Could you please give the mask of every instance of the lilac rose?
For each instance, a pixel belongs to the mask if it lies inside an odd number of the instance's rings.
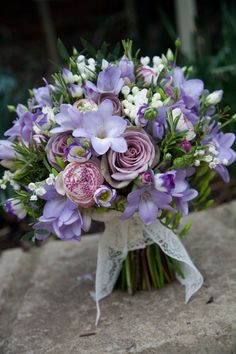
[[[121,188],[128,185],[131,181],[137,177],[142,173],[153,167],[158,163],[159,159],[159,150],[157,146],[155,146],[150,137],[142,128],[138,127],[128,127],[123,135],[123,136],[127,143],[128,149],[123,153],[119,153],[111,150],[110,149],[106,157],[105,154],[102,159],[102,163],[101,168],[104,176],[108,183],[112,186],[117,188]]]
[[[62,132],[64,133],[59,133],[52,136],[49,140],[46,147],[47,157],[49,162],[54,168],[58,169],[58,165],[55,157],[59,157],[63,162],[67,161],[67,149],[68,145],[67,140],[72,137],[71,133],[69,132]]]
[[[122,114],[122,106],[121,102],[117,96],[111,93],[107,93],[103,94],[100,94],[98,98],[98,104],[101,104],[104,100],[108,99],[107,100],[111,101],[113,108],[113,115],[117,115],[121,116]]]

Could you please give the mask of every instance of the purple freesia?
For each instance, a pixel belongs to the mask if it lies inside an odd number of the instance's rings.
[[[73,134],[76,137],[86,137],[91,139],[91,143],[94,150],[100,155],[105,154],[110,148],[117,152],[125,152],[127,148],[127,144],[125,140],[122,135],[126,128],[127,123],[124,119],[119,116],[113,116],[113,103],[109,100],[104,100],[100,105],[97,111],[89,111],[84,113],[84,117],[83,129],[79,128],[74,131]]]
[[[60,111],[61,112],[56,115],[55,116],[55,120],[59,127],[56,127],[51,130],[52,134],[58,133],[77,130],[75,129],[80,128],[82,128],[83,124],[83,113],[81,112],[73,106],[69,104],[62,104],[60,107]]]
[[[125,57],[124,57],[120,60],[119,64],[119,68],[121,71],[121,76],[119,77],[126,79],[124,78],[128,78],[130,81],[131,82],[135,82],[134,67],[134,63],[132,61]]]
[[[33,89],[34,96],[37,103],[37,104],[34,108],[38,107],[49,106],[47,107],[52,107],[52,100],[50,94],[50,87],[47,83],[47,85],[42,87],[36,88]]]
[[[148,225],[152,223],[156,219],[158,215],[158,210],[161,209],[173,210],[169,204],[172,200],[171,196],[165,193],[158,191],[152,186],[146,186],[132,192],[128,194],[128,203],[124,212],[121,216],[122,220],[129,218],[137,211],[139,212],[139,215],[144,224]]]
[[[199,79],[195,79],[185,80],[183,71],[180,67],[176,67],[173,71],[173,78],[174,86],[179,88],[180,90],[181,95],[185,103],[187,108],[193,108],[198,102],[199,97],[201,94],[204,88],[203,82]]]
[[[184,217],[188,214],[188,202],[196,197],[198,193],[195,189],[191,189],[188,183],[185,178],[191,175],[192,171],[187,169],[185,170],[175,170],[160,174],[156,174],[154,177],[155,183],[154,181],[155,187],[158,191],[169,193],[168,194],[173,197],[176,204],[176,208],[182,211]]]
[[[0,160],[11,160],[15,158],[15,152],[12,145],[12,142],[8,140],[0,140]]]
[[[211,142],[215,147],[218,152],[217,159],[219,160],[219,164],[215,167],[215,171],[219,173],[225,182],[229,182],[230,178],[229,173],[226,167],[224,166],[227,166],[233,163],[236,159],[236,154],[234,150],[230,147],[234,144],[235,139],[235,135],[232,133],[225,133],[219,132],[221,133],[216,134],[212,141]]]
[[[58,238],[65,240],[73,240],[80,241],[81,237],[81,230],[83,226],[83,222],[82,217],[77,205],[70,200],[64,197],[57,193],[53,187],[51,187],[48,192],[43,198],[47,200],[43,210],[43,215],[39,218],[39,222],[34,225],[35,233],[36,238],[40,240],[44,239],[50,236],[51,233],[55,234]]]
[[[99,93],[112,93],[116,95],[118,95],[124,83],[124,81],[121,77],[121,71],[119,67],[115,66],[112,66],[99,73],[97,81],[97,88]]]
[[[8,140],[13,141],[17,138],[18,138],[22,139],[25,143],[29,143],[31,137],[33,132],[33,115],[32,113],[28,111],[26,107],[20,104],[19,103],[16,110],[18,119],[15,120],[14,123],[13,127],[6,131],[4,135],[8,137]]]

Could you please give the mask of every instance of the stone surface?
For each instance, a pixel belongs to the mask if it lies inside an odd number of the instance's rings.
[[[236,354],[236,202],[190,216],[194,226],[184,242],[193,260],[205,278],[204,286],[191,300],[188,305],[184,305],[184,289],[176,281],[162,289],[150,292],[141,292],[132,297],[117,290],[109,297],[101,302],[102,316],[98,328],[93,327],[96,313],[95,304],[88,293],[93,290],[93,282],[90,278],[95,276],[97,236],[86,236],[80,244],[65,242],[50,242],[43,247],[24,254],[21,250],[12,250],[4,252],[0,258],[0,354],[94,354],[116,353],[169,354],[212,354]]]

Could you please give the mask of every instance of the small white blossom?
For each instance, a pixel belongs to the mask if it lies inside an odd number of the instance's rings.
[[[213,92],[206,97],[206,102],[205,100],[206,105],[215,105],[219,103],[222,99],[223,94],[223,90],[217,90]]]
[[[109,62],[107,60],[103,59],[102,62],[102,70],[104,70],[108,68],[109,64]]]
[[[30,197],[30,201],[37,201],[38,199],[37,195],[33,194],[35,195],[33,195]]]
[[[121,91],[124,96],[125,96],[129,95],[130,91],[130,90],[129,86],[125,85],[126,86],[123,86]]]
[[[222,164],[226,166],[230,163],[229,162],[228,159],[224,158],[222,161]]]
[[[34,191],[35,191],[36,187],[36,184],[32,182],[28,184],[28,186],[29,190]]]
[[[195,166],[199,166],[200,164],[200,160],[195,160],[194,164]]]
[[[141,64],[144,66],[148,65],[150,61],[150,58],[147,56],[143,57],[141,57],[140,60]]]
[[[161,64],[162,63],[162,59],[158,56],[154,56],[153,58],[153,62],[154,66],[157,66]]]
[[[132,93],[135,95],[139,92],[139,88],[136,86],[135,85],[132,89]]]

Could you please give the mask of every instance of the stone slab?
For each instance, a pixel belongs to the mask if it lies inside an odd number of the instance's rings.
[[[95,304],[88,293],[93,290],[93,280],[95,273],[98,235],[84,237],[80,244],[67,242],[49,242],[44,247],[34,249],[27,253],[17,250],[4,251],[0,258],[0,354],[104,354],[108,353],[177,354],[236,354],[236,201],[215,209],[191,215],[193,226],[184,242],[193,260],[205,278],[204,286],[191,300],[188,305],[184,305],[184,289],[176,281],[162,289],[149,292],[141,292],[133,296],[117,291],[101,302],[102,317],[99,325],[96,329],[94,325],[96,313]]]

